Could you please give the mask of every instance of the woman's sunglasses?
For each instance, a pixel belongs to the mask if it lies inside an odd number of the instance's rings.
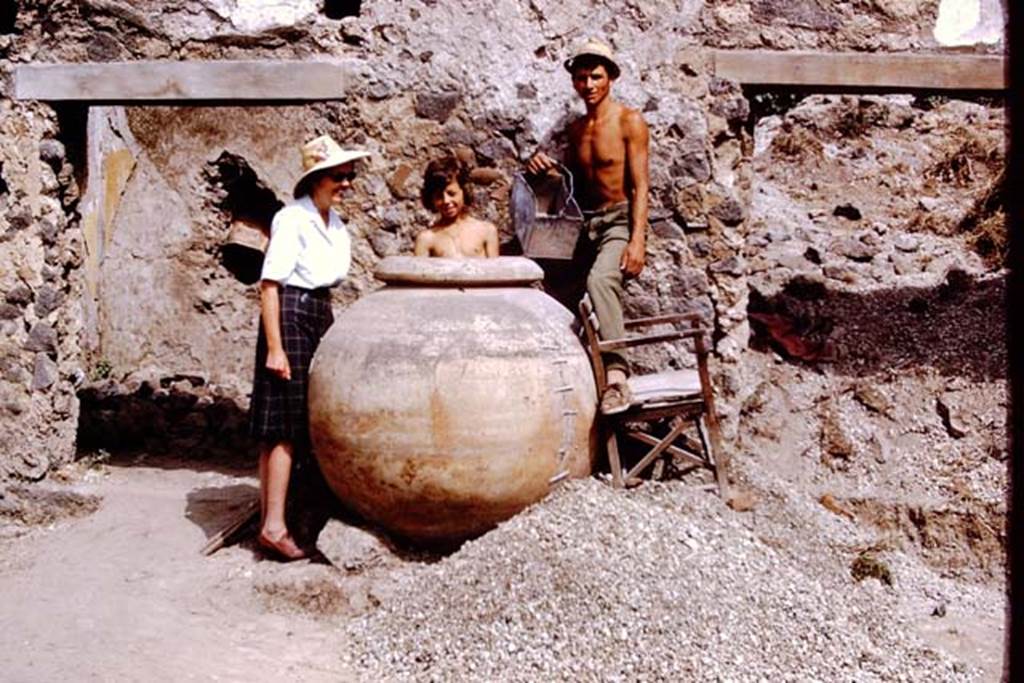
[[[350,184],[357,177],[357,173],[352,170],[348,171],[333,171],[328,173],[327,176],[329,178],[334,182],[348,181]]]

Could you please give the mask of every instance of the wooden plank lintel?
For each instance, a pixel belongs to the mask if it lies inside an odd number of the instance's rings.
[[[716,75],[748,85],[794,86],[830,88],[872,88],[922,90],[965,90],[998,91],[1007,89],[1006,62],[1004,57],[996,55],[878,53],[843,52],[835,53],[796,51],[734,50],[713,50],[714,71]]]
[[[26,100],[106,102],[211,100],[308,101],[342,99],[345,95],[348,68],[340,62],[274,61],[230,61],[132,62],[18,65],[15,69],[15,98]],[[781,52],[758,50],[713,50],[714,74],[749,85],[944,90],[1006,90],[1006,60],[1003,56],[948,54]]]
[[[15,68],[15,98],[24,100],[129,102],[134,101],[247,100],[275,101],[295,100],[304,101],[341,99],[345,94],[347,68],[341,62],[273,61],[187,61],[171,62],[145,61],[129,62],[21,65]]]

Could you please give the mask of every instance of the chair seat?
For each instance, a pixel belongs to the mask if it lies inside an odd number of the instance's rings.
[[[633,406],[642,405],[666,404],[688,399],[700,397],[701,389],[699,374],[696,370],[684,370],[657,373],[632,376],[628,378],[628,384],[633,396]]]

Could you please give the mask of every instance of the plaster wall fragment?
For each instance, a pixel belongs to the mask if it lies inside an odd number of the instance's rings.
[[[934,37],[939,44],[948,47],[964,46],[982,44],[995,45],[1001,43],[1006,29],[1006,20],[1000,0],[941,0],[933,33]]]

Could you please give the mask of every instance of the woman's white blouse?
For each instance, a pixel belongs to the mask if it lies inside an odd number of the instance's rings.
[[[347,275],[351,261],[351,241],[347,230],[340,218],[333,210],[329,211],[329,220],[326,227],[310,196],[305,196],[290,203],[276,213],[272,221],[271,235],[262,270],[261,278],[282,284],[311,289],[334,286]]]

